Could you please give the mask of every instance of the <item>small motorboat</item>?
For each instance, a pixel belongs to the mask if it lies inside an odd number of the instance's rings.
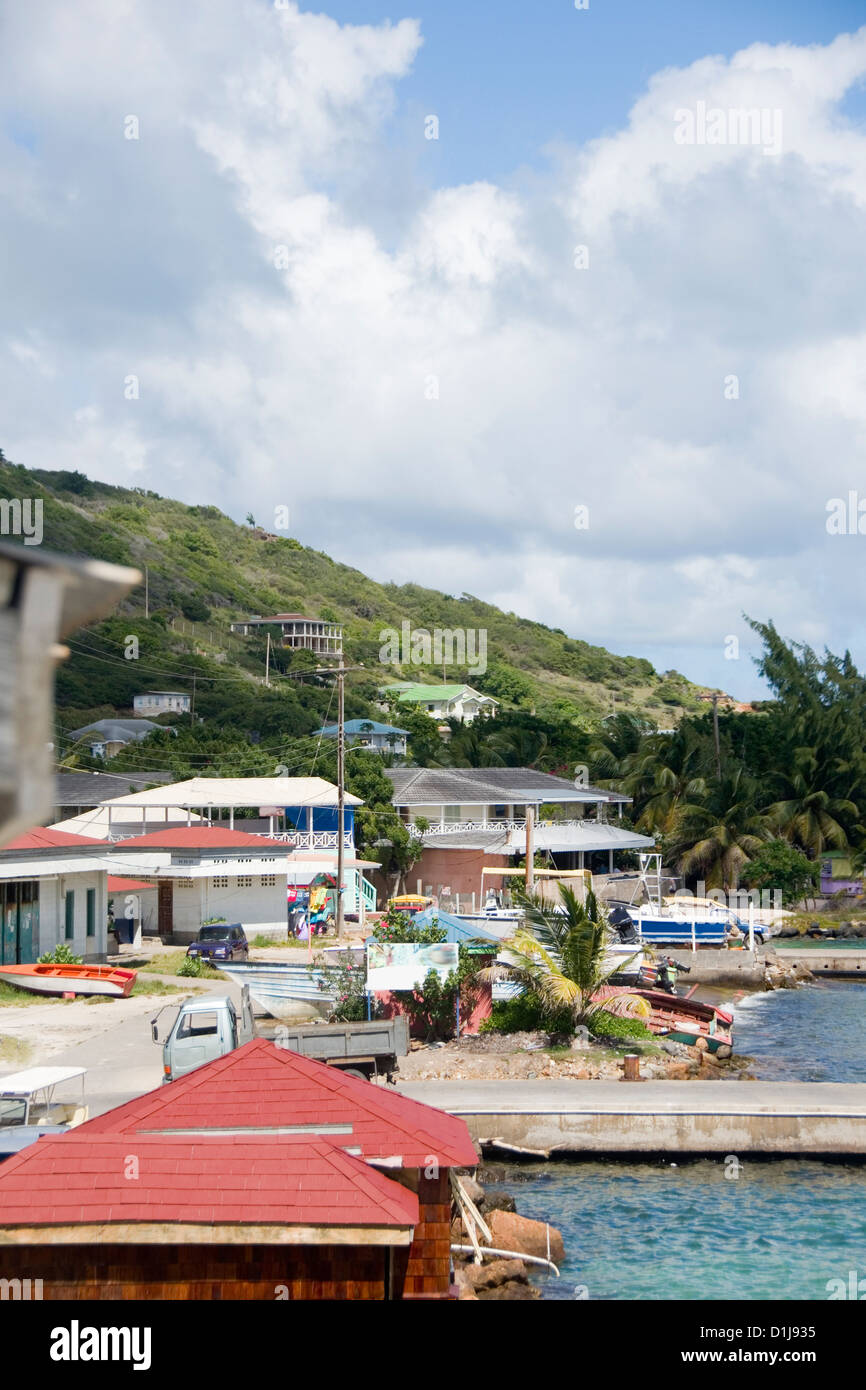
[[[726,1057],[731,1055],[733,1048],[732,1030],[733,1016],[726,1011],[694,999],[675,995],[665,991],[638,989],[621,990],[609,985],[599,990],[593,998],[599,1002],[625,995],[633,995],[644,999],[651,1007],[651,1015],[639,1019],[651,1032],[669,1040],[692,1046],[696,1045],[699,1038],[703,1038],[708,1051]]]
[[[135,983],[137,971],[113,966],[103,965],[36,963],[38,964],[0,965],[0,980],[30,992],[45,994],[103,995],[128,998]]]

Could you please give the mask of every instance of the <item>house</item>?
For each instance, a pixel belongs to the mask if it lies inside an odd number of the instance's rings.
[[[423,710],[436,720],[455,719],[465,723],[470,723],[481,714],[492,715],[498,710],[500,702],[465,684],[423,684],[408,682],[400,682],[381,688],[380,695],[396,695],[399,703]]]
[[[163,784],[171,780],[171,773],[156,770],[151,772],[114,774],[109,772],[71,771],[62,771],[55,774],[54,807],[54,821],[71,819],[102,805],[108,798],[120,796],[142,790],[155,784]]]
[[[864,876],[853,871],[852,851],[830,851],[825,852],[821,859],[820,874],[820,892],[822,896],[831,897],[835,894],[843,893],[849,897],[861,896],[864,892]]]
[[[203,922],[214,917],[241,924],[249,937],[259,934],[284,939],[287,932],[287,862],[292,851],[290,845],[240,831],[200,823],[190,827],[174,827],[126,839],[108,846],[113,872],[157,885],[157,932],[183,943],[195,939]]]
[[[191,706],[191,698],[189,694],[173,691],[151,691],[133,696],[133,709],[136,716],[157,716],[168,713],[189,713]]]
[[[93,757],[113,757],[127,744],[145,739],[153,732],[162,730],[163,726],[146,719],[101,719],[71,732],[71,738],[76,741],[86,742]]]
[[[318,777],[298,778],[283,777],[223,778],[196,777],[184,781],[107,799],[95,810],[56,826],[74,833],[98,834],[112,840],[123,839],[144,831],[149,826],[190,825],[200,820],[220,823],[225,811],[229,829],[234,828],[236,810],[268,817],[267,836],[285,840],[297,848],[328,851],[337,849],[338,793],[336,785]],[[344,799],[344,848],[354,851],[354,810],[362,801],[347,792]]]
[[[262,629],[272,626],[279,626],[281,633],[281,645],[292,650],[305,649],[321,656],[342,656],[343,627],[338,623],[322,619],[313,619],[298,613],[280,613],[269,617],[252,616],[248,619],[230,624],[231,631],[244,636],[259,633]]]
[[[360,747],[379,752],[391,752],[400,756],[405,756],[407,749],[407,741],[408,731],[391,725],[369,720],[353,719],[344,722],[344,734],[347,745]],[[338,737],[339,725],[327,725],[316,731],[315,735],[331,739]]]
[[[450,1169],[478,1163],[465,1121],[258,1038],[175,1081],[90,1120],[59,1139],[45,1138],[0,1167],[0,1276],[41,1278],[44,1299],[326,1299],[380,1300],[443,1299],[450,1297]],[[129,1155],[136,1159],[136,1181],[129,1181]]]
[[[30,964],[62,943],[87,961],[105,960],[107,946],[107,843],[99,840],[39,827],[17,837],[0,849],[0,964]]]
[[[480,907],[482,869],[506,868],[526,853],[527,813],[532,810],[534,852],[546,852],[556,869],[591,868],[613,870],[616,851],[652,848],[653,840],[609,821],[608,810],[616,807],[619,816],[631,799],[613,791],[575,784],[567,779],[526,768],[483,768],[383,768],[393,787],[392,801],[409,831],[420,839],[424,850],[411,871],[420,892],[459,904],[461,899],[474,899]]]

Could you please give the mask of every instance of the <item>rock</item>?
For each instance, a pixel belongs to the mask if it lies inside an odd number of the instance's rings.
[[[481,1265],[470,1263],[456,1269],[455,1276],[458,1285],[465,1285],[473,1289],[476,1293],[481,1290],[488,1290],[502,1284],[527,1279],[526,1269],[522,1261],[499,1258],[495,1258]]]
[[[478,1207],[483,1203],[485,1196],[483,1187],[472,1177],[468,1174],[464,1173],[459,1173],[460,1184],[471,1201]]]
[[[688,1079],[691,1073],[691,1068],[689,1063],[685,1061],[678,1061],[667,1066],[665,1073],[666,1079],[681,1080]]]
[[[700,1035],[696,1039],[694,1046],[699,1052],[705,1053],[708,1048],[708,1044],[706,1038]]]
[[[506,1191],[485,1191],[481,1209],[486,1218],[487,1213],[495,1211],[516,1212],[516,1206],[514,1197]]]
[[[510,1281],[492,1289],[480,1292],[475,1296],[480,1301],[527,1301],[539,1299],[541,1295],[540,1290],[528,1283]]]
[[[500,1248],[551,1260],[558,1265],[565,1259],[565,1253],[562,1235],[555,1227],[509,1212],[500,1210],[492,1212],[487,1223],[490,1228],[494,1244]]]

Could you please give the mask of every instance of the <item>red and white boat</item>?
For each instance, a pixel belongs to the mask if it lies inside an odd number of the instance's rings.
[[[137,977],[137,971],[108,965],[62,964],[38,964],[0,965],[0,980],[30,992],[46,994],[104,995],[128,998]]]

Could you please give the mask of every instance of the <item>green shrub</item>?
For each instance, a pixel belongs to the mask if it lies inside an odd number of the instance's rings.
[[[40,956],[37,963],[42,964],[81,964],[83,960],[82,956],[75,955],[66,943],[60,943],[53,950]]]
[[[480,1031],[509,1033],[543,1031],[551,1033],[573,1034],[574,1022],[570,1009],[562,1009],[550,1012],[536,994],[527,991],[512,999],[494,1002],[490,1016],[480,1024]]]
[[[203,965],[201,959],[197,957],[185,956],[183,960],[176,970],[178,976],[197,978],[201,977],[203,973]]]
[[[595,1036],[640,1041],[650,1041],[655,1037],[642,1021],[638,1019],[621,1017],[613,1014],[606,1010],[600,1010],[592,1016],[591,1025],[591,1031]]]

